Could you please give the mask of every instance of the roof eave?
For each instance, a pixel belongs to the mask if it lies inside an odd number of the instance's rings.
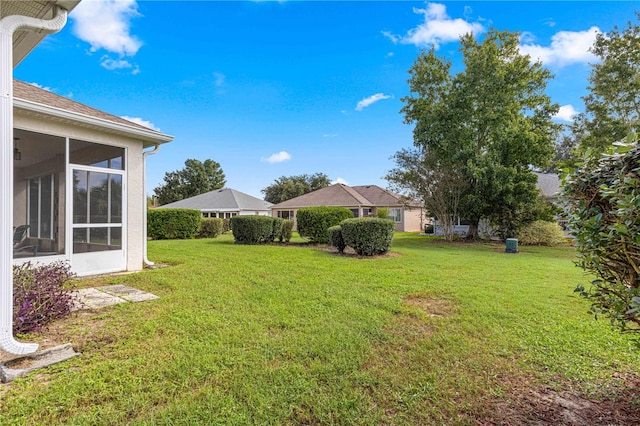
[[[54,118],[63,121],[71,123],[78,124],[115,133],[122,134],[142,140],[151,144],[160,144],[172,141],[175,137],[160,132],[135,126],[118,123],[104,119],[70,111],[18,98],[14,98],[14,108],[22,109],[32,113]]]

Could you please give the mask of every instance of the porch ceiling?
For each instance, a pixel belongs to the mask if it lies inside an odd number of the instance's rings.
[[[59,6],[70,12],[81,0],[0,0],[0,18],[12,15],[19,15],[42,19],[52,19],[54,15],[54,7]],[[43,32],[32,31],[28,30],[17,30],[13,36],[13,67],[17,66],[38,44],[47,34]]]

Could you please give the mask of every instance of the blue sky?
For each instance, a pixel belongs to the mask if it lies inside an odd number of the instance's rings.
[[[65,30],[49,37],[15,69],[15,77],[115,115],[122,116],[172,135],[176,138],[148,160],[148,183],[150,191],[162,183],[165,172],[182,169],[187,158],[218,160],[226,174],[227,186],[261,198],[261,189],[273,183],[278,177],[323,172],[333,181],[356,185],[375,184],[386,187],[383,175],[394,166],[390,156],[412,144],[412,128],[403,122],[401,97],[408,95],[408,70],[421,50],[436,45],[438,55],[452,59],[455,70],[460,70],[458,34],[472,32],[480,36],[490,28],[521,32],[521,50],[542,61],[555,75],[546,92],[562,107],[557,122],[569,123],[574,113],[582,111],[592,57],[588,51],[596,33],[626,26],[640,9],[637,2],[497,2],[323,1],[225,1],[83,0],[71,15]]]

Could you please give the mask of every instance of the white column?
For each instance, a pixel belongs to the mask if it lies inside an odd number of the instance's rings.
[[[17,342],[13,335],[13,283],[12,279],[13,241],[13,67],[13,45],[12,40],[14,32],[19,29],[36,29],[49,33],[56,32],[63,28],[66,22],[67,11],[58,8],[56,15],[52,20],[43,20],[21,16],[9,16],[0,20],[0,201],[0,349],[16,355],[32,353],[38,349],[38,344]]]

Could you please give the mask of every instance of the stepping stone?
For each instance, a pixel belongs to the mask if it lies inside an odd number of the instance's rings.
[[[87,288],[85,289],[79,289],[75,295],[76,302],[74,310],[77,310],[85,308],[93,309],[97,309],[121,303],[125,303],[128,301],[126,300],[99,290],[95,288]]]
[[[109,294],[116,297],[132,302],[138,302],[150,300],[158,299],[159,297],[150,293],[147,293],[142,291],[125,285],[120,284],[110,286],[98,287],[97,289],[101,291]]]
[[[75,352],[70,342],[66,344],[40,351],[31,354],[20,356],[4,362],[0,363],[0,382],[6,383],[11,381],[18,377],[23,376],[37,369],[49,366],[69,359],[80,355],[80,353]]]

